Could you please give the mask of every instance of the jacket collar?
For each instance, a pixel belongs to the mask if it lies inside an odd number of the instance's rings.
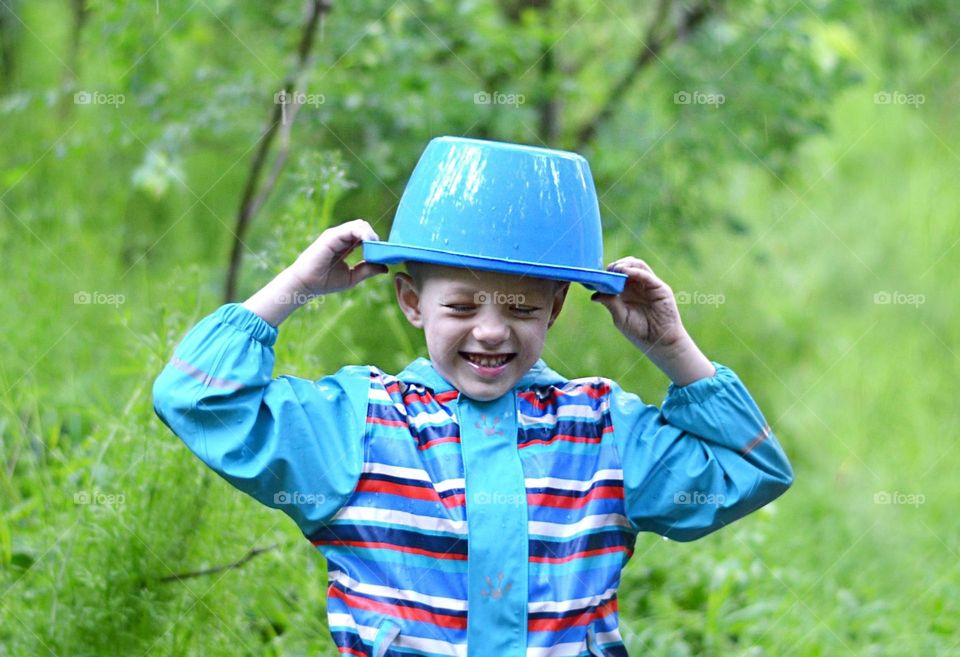
[[[434,368],[430,360],[424,357],[418,357],[396,376],[403,382],[420,384],[432,390],[436,393],[441,393],[455,390],[454,386],[438,373]],[[534,386],[545,386],[565,383],[567,379],[548,367],[542,359],[538,359],[534,365],[522,376],[515,386],[515,389],[524,389]]]

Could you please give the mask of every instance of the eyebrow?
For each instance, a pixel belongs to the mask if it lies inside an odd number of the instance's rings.
[[[450,303],[460,295],[468,295],[470,304],[473,302],[475,295],[483,291],[482,289],[475,289],[471,287],[459,285],[441,295],[440,300],[440,304]],[[539,308],[543,307],[543,303],[536,300],[532,299],[515,305],[535,308]],[[527,296],[523,293],[516,293],[514,294]]]

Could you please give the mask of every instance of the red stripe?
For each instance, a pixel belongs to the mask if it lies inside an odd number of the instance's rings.
[[[386,426],[399,427],[408,427],[408,422],[401,420],[388,420],[386,419],[368,416],[367,421],[368,424],[377,424]]]
[[[382,480],[361,478],[355,490],[363,492],[382,493],[392,494],[407,498],[420,499],[437,502],[441,501],[437,492],[432,486],[419,486],[396,483]]]
[[[448,437],[443,437],[434,439],[417,446],[419,450],[425,450],[431,448],[436,445],[451,442],[460,443],[460,436],[450,436]]]
[[[432,396],[428,393],[423,394],[415,392],[404,394],[403,399],[404,404],[409,404],[415,402],[426,405],[430,404],[433,400]]]
[[[468,555],[457,553],[444,553],[407,546],[381,542],[374,542],[355,540],[329,539],[321,539],[310,542],[315,546],[324,545],[344,546],[371,549],[386,549],[431,557],[438,559],[457,560],[466,560]]]
[[[454,399],[458,397],[460,393],[456,390],[449,391],[437,394],[435,396],[436,401],[443,404]]]
[[[595,549],[595,550],[582,551],[561,557],[552,557],[530,556],[528,561],[539,563],[564,563],[578,559],[586,558],[614,552],[630,552],[623,546],[611,546],[611,547]]]
[[[465,503],[465,493],[460,493],[452,495],[446,497],[442,497],[441,500],[443,502],[444,506],[449,508],[463,506]]]
[[[542,399],[534,392],[526,392],[518,393],[518,396],[534,407],[542,410],[554,404],[559,396],[564,394],[563,392],[555,388],[546,399]]]
[[[602,485],[594,488],[581,497],[574,497],[548,493],[528,493],[527,498],[528,504],[540,506],[545,506],[572,509],[581,508],[593,500],[602,499],[623,499],[622,487],[617,485]]]
[[[616,597],[601,606],[589,611],[572,616],[557,618],[534,619],[528,620],[528,631],[559,631],[574,626],[583,625],[605,617],[617,612],[618,608]]]
[[[354,655],[357,657],[367,657],[366,654],[351,648],[343,646],[338,647],[339,652]]]
[[[601,442],[603,436],[595,436],[589,437],[564,434],[557,434],[548,439],[536,439],[528,441],[518,445],[520,449],[536,444],[541,444],[548,445],[556,441],[560,441],[589,444]]]
[[[466,629],[468,620],[464,617],[453,616],[400,605],[390,604],[347,593],[334,587],[329,590],[328,596],[332,596],[345,601],[348,606],[372,611],[409,620],[424,622],[446,628],[461,629]]]
[[[407,498],[427,500],[434,502],[440,502],[448,508],[463,506],[465,498],[463,493],[440,497],[435,488],[431,486],[418,486],[398,483],[376,479],[361,478],[356,488],[358,492],[384,493],[396,495]]]

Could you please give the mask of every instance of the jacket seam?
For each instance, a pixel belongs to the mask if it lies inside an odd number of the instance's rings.
[[[600,377],[607,385],[610,391],[608,394],[608,413],[612,429],[612,442],[614,451],[622,473],[625,473],[625,463],[617,441],[617,423],[615,420],[613,411],[614,403],[614,386],[620,387],[613,380]],[[621,477],[621,488],[623,495],[623,506],[624,514],[629,524],[635,535],[639,534],[641,530],[631,517],[628,509],[627,488],[624,479]]]

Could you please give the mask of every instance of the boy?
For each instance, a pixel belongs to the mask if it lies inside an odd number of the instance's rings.
[[[405,192],[387,243],[362,219],[328,229],[285,271],[242,304],[226,304],[190,331],[153,387],[156,412],[193,452],[233,485],[289,515],[328,560],[328,622],[339,652],[354,655],[441,655],[498,656],[627,655],[618,631],[617,586],[639,531],[652,531],[676,540],[692,540],[717,529],[780,496],[793,481],[789,463],[749,394],[732,370],[706,359],[683,326],[671,291],[642,260],[626,256],[598,272],[600,222],[586,161],[570,153],[445,137],[430,143]],[[394,279],[397,300],[409,323],[423,330],[430,359],[419,358],[394,377],[373,366],[350,366],[315,382],[272,374],[277,326],[309,297],[349,289],[398,261],[408,264]],[[592,287],[622,333],[673,381],[660,410],[602,377],[566,380],[540,360],[547,331],[561,311],[571,280]],[[343,260],[363,241],[366,260],[351,268]]]

